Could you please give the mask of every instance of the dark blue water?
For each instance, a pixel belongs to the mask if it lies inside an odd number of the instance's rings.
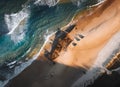
[[[0,37],[0,79],[1,81],[1,76],[5,78],[6,79],[8,79],[7,74],[12,73],[14,72],[15,66],[11,68],[6,64],[10,63],[14,61],[17,61],[16,65],[17,63],[18,65],[20,61],[25,62],[27,58],[28,59],[34,58],[33,57],[34,55],[38,53],[45,40],[45,36],[46,37],[52,33],[59,28],[64,26],[70,22],[70,21],[76,13],[76,12],[81,9],[71,3],[67,3],[65,4],[59,4],[53,7],[43,6],[38,6],[32,5],[28,10],[30,11],[29,18],[28,18],[26,23],[23,25],[25,29],[24,30],[24,35],[23,39],[17,42],[11,39],[12,38],[10,37],[15,35],[8,35],[7,33],[1,36]],[[15,38],[19,38],[15,36],[14,39]]]
[[[50,7],[46,6],[42,6],[30,4],[30,7],[26,10],[29,10],[30,11],[28,20],[27,21],[23,26],[25,35],[24,35],[23,39],[17,42],[11,39],[13,38],[10,37],[18,38],[22,36],[15,37],[17,36],[12,35],[8,35],[7,33],[8,31],[7,26],[4,19],[4,15],[7,13],[11,14],[13,10],[13,12],[14,13],[19,12],[21,7],[19,6],[16,8],[15,8],[12,10],[11,8],[13,8],[15,4],[12,3],[11,6],[9,3],[11,3],[10,1],[6,0],[6,4],[5,1],[1,1],[3,2],[0,4],[0,6],[5,5],[5,7],[3,7],[8,9],[3,10],[5,9],[1,8],[0,11],[0,21],[1,25],[0,26],[3,28],[0,28],[0,33],[4,30],[5,35],[4,33],[1,37],[0,35],[0,66],[2,66],[7,60],[7,62],[11,62],[15,60],[19,61],[23,59],[23,60],[27,58],[32,58],[33,54],[32,56],[29,56],[31,52],[36,51],[35,53],[37,53],[39,51],[45,40],[45,37],[52,33],[59,28],[64,26],[70,22],[70,21],[77,12],[87,6],[87,4],[91,3],[92,2],[86,1],[89,3],[85,4],[87,3],[82,2],[84,3],[79,7],[72,3],[71,2],[67,3],[57,4],[56,6]],[[25,2],[22,0],[21,3]],[[26,52],[29,50],[29,51],[27,54]],[[10,9],[7,8],[8,6]],[[18,4],[17,2],[16,6]],[[12,1],[15,2],[14,0]],[[17,9],[18,8],[18,11]]]
[[[57,4],[57,5],[52,7],[46,6],[42,6],[33,4],[33,2],[27,3],[25,7],[22,8],[22,5],[28,0],[2,0],[0,3],[0,87],[2,87],[2,86],[5,81],[10,79],[19,73],[26,67],[31,63],[31,59],[35,58],[35,55],[39,53],[39,51],[44,43],[46,39],[46,37],[56,31],[57,29],[62,27],[69,23],[74,16],[78,12],[82,10],[92,4],[92,0],[84,0],[87,2],[82,2],[80,6],[77,6],[75,2],[74,4],[71,2],[67,3]],[[5,14],[19,13],[23,8],[28,11],[29,17],[28,16],[25,20],[21,21],[21,23],[12,34],[8,34],[10,30],[5,19]],[[20,18],[22,17],[16,17],[16,20]]]
[[[28,27],[27,28],[25,36],[23,40],[17,43],[14,43],[14,41],[12,41],[9,35],[4,35],[0,37],[0,50],[1,48],[0,52],[1,56],[0,54],[0,59],[13,59],[11,58],[15,59],[17,58],[25,52],[22,52],[28,50],[28,48],[32,47],[34,49],[38,45],[42,45],[44,41],[44,37],[46,33],[47,35],[46,30],[48,30],[52,33],[54,31],[59,27],[61,27],[67,24],[71,19],[75,13],[78,9],[76,6],[70,3],[67,4],[60,4],[54,7],[49,8],[48,6],[35,6],[29,10],[31,10],[31,12],[30,17],[27,24]],[[13,53],[17,54],[16,55],[11,54]],[[19,54],[18,52],[19,50]],[[17,53],[16,52],[17,50]],[[5,58],[6,57],[8,58]]]

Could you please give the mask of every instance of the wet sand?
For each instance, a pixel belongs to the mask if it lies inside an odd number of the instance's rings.
[[[119,27],[120,21],[119,17],[120,15],[119,11],[120,9],[117,8],[119,8],[119,4],[120,2],[116,1],[114,1],[114,5],[113,3],[110,7],[111,2],[112,4],[113,2],[108,0],[109,1],[100,6],[96,7],[95,11],[92,13],[86,15],[76,20],[78,21],[75,28],[73,32],[69,33],[68,37],[69,36],[73,40],[71,44],[67,47],[67,51],[64,52],[64,54],[59,56],[55,61],[62,63],[69,66],[83,67],[87,69],[91,67],[96,59],[97,56],[100,51],[106,44],[113,35],[119,31]],[[79,36],[76,34],[83,34],[81,35],[85,36],[82,40],[80,37],[80,41],[78,41],[74,38]],[[78,45],[74,46],[73,46],[72,43],[75,43]],[[105,5],[109,5],[106,8],[104,6]],[[102,9],[103,7],[105,9]],[[103,12],[101,11],[103,10]],[[99,15],[98,13],[99,11]]]
[[[45,46],[41,52],[39,58],[37,59],[27,68],[19,75],[9,82],[8,86],[5,87],[70,87],[73,83],[90,69],[95,62],[100,51],[105,47],[107,43],[112,37],[114,35],[118,32],[120,31],[120,1],[118,0],[106,0],[104,3],[98,6],[93,7],[90,9],[88,9],[82,13],[79,14],[75,19],[71,21],[69,25],[72,25],[70,24],[75,23],[76,26],[75,27],[70,33],[68,33],[66,37],[72,40],[71,43],[68,44],[65,49],[61,49],[58,54],[57,58],[51,60],[56,64],[54,64],[44,56],[45,49],[47,49],[49,52],[51,48],[52,47],[48,40],[48,42]],[[54,39],[54,35],[50,37],[50,39]],[[83,36],[85,37],[81,37],[81,35]]]

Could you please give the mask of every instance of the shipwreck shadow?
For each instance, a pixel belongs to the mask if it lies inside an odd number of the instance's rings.
[[[75,81],[81,76],[79,75],[83,75],[86,71],[86,70],[80,67],[78,68],[76,68],[64,65],[59,63],[54,63],[56,64],[51,63],[51,61],[47,60],[36,60],[28,67],[20,74],[11,80],[9,82],[5,87],[70,87],[74,82]]]

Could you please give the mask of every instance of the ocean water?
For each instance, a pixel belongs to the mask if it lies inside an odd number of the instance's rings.
[[[54,6],[48,6],[48,4],[46,5],[34,4],[34,0],[29,0],[29,2],[25,2],[28,0],[1,0],[0,5],[0,87],[1,87],[8,81],[12,78],[17,75],[24,69],[29,65],[30,65],[35,58],[39,55],[39,52],[45,41],[47,37],[48,36],[57,30],[57,29],[62,27],[69,23],[74,16],[78,12],[90,5],[95,4],[95,1],[94,3],[90,0],[84,0],[81,3],[75,0],[71,0],[72,2],[67,3],[57,4]],[[50,5],[52,4],[51,2]]]
[[[71,2],[70,3],[58,4],[55,6],[50,7],[45,5],[41,6],[40,5],[30,4],[27,6],[18,10],[13,10],[13,13],[11,10],[7,11],[1,11],[5,9],[0,9],[0,27],[0,50],[0,84],[4,84],[5,81],[7,81],[18,74],[19,73],[32,62],[32,59],[37,56],[44,42],[46,37],[51,34],[59,28],[60,28],[68,24],[73,17],[81,8],[75,5]]]

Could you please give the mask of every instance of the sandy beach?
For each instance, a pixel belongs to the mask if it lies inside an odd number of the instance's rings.
[[[76,17],[70,22],[68,27],[63,28],[59,31],[60,33],[52,35],[49,39],[45,46],[43,48],[38,58],[28,67],[20,74],[16,77],[10,81],[6,87],[71,87],[74,83],[76,81],[90,69],[95,63],[101,50],[105,47],[110,40],[116,33],[120,32],[120,1],[118,0],[107,0],[104,2],[97,6],[89,8],[81,13],[78,13]],[[61,39],[62,38],[58,39],[61,32],[65,35],[65,37]],[[71,27],[71,31],[69,32],[64,30],[67,28],[70,29]],[[55,49],[53,49],[53,43],[57,43],[55,47]],[[107,51],[109,51],[109,46],[108,49]],[[55,40],[56,42],[53,41]],[[46,54],[44,53],[47,52]],[[105,54],[108,55],[110,54]]]

